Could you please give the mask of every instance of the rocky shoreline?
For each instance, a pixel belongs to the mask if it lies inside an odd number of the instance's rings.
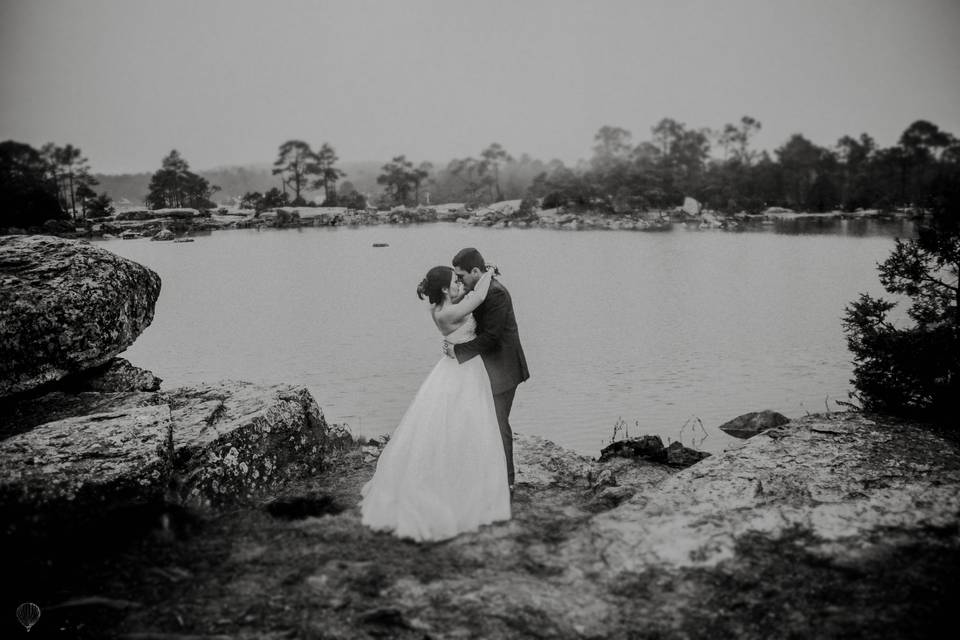
[[[5,581],[4,604],[11,610],[24,601],[37,603],[43,613],[33,635],[81,638],[612,638],[928,638],[947,621],[960,590],[960,447],[956,435],[889,418],[852,412],[821,414],[790,421],[764,411],[721,427],[749,436],[742,445],[709,457],[647,436],[613,442],[595,459],[578,455],[535,435],[516,435],[517,490],[512,519],[439,543],[417,544],[368,530],[359,523],[359,488],[372,476],[383,441],[361,442],[325,420],[319,402],[303,387],[285,384],[266,387],[231,381],[164,391],[159,378],[117,357],[151,321],[160,285],[155,273],[88,243],[49,237],[0,237],[0,336],[5,366],[0,377],[0,500],[5,568],[17,580]],[[11,616],[0,628],[21,634]],[[40,334],[27,329],[52,318]]]
[[[657,232],[679,228],[736,231],[762,228],[777,221],[801,218],[830,219],[903,219],[911,217],[908,213],[867,210],[854,212],[800,213],[774,207],[759,214],[703,212],[695,215],[678,210],[662,212],[610,214],[591,211],[534,208],[523,212],[518,201],[507,201],[474,210],[460,205],[445,205],[437,207],[399,207],[388,211],[354,210],[338,207],[283,207],[258,213],[248,210],[221,208],[217,210],[175,209],[128,209],[108,217],[81,221],[48,221],[42,228],[20,229],[0,229],[0,235],[45,234],[68,238],[113,238],[134,239],[147,238],[160,241],[191,241],[193,235],[228,229],[258,228],[347,227],[455,222],[467,226],[502,228],[533,228],[567,230],[617,230]]]

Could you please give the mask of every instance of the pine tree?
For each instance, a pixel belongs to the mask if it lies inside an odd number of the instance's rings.
[[[857,396],[865,409],[940,422],[958,427],[956,419],[960,412],[960,267],[960,180],[948,179],[940,184],[934,197],[931,221],[921,226],[916,239],[904,241],[898,239],[891,255],[879,266],[880,280],[886,291],[911,299],[907,314],[913,325],[899,328],[886,317],[897,303],[863,294],[845,310],[844,329],[849,347],[854,356],[854,384]]]

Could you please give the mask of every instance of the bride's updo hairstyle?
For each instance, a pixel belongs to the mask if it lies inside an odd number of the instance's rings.
[[[452,267],[442,266],[436,266],[429,270],[426,276],[420,283],[417,288],[417,295],[422,300],[425,296],[430,303],[435,305],[441,303],[444,299],[444,295],[442,289],[449,287],[454,273]]]

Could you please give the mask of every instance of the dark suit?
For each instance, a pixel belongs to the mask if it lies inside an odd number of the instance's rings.
[[[509,415],[517,386],[530,377],[519,335],[510,294],[499,281],[493,279],[484,302],[473,313],[477,326],[475,340],[455,345],[454,350],[458,362],[463,363],[479,354],[482,358],[490,379],[492,392],[507,463],[509,485],[514,485],[514,469],[512,449],[513,436],[509,421]]]

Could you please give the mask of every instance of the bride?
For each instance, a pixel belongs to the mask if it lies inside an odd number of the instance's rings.
[[[399,537],[422,541],[447,539],[485,524],[510,518],[510,499],[505,456],[498,425],[488,374],[481,358],[474,358],[460,365],[457,360],[443,356],[427,376],[380,456],[374,477],[362,487],[361,511],[363,524],[377,530],[391,531]],[[474,338],[476,325],[472,313],[485,299],[492,277],[490,270],[483,275],[472,291],[464,295],[452,267],[439,266],[431,269],[417,289],[418,297],[430,300],[432,318],[446,341],[453,343],[467,342]]]

